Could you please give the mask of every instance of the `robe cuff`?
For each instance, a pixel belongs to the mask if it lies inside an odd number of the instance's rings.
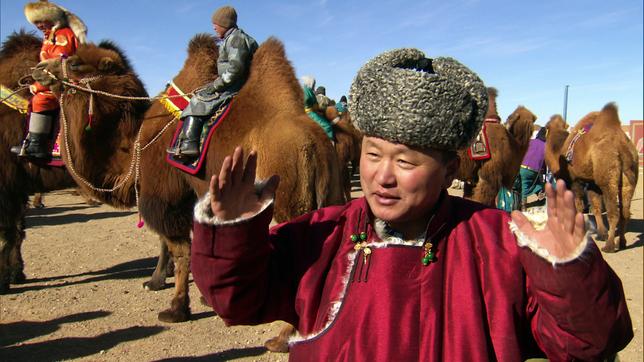
[[[229,220],[222,220],[212,214],[210,193],[209,192],[199,199],[194,208],[194,220],[200,224],[216,226],[229,226],[241,224],[249,221],[261,214],[274,203],[274,198],[265,201],[259,210],[255,213],[246,217],[241,217]],[[264,183],[256,183],[256,188],[260,185]]]
[[[529,248],[532,252],[550,263],[553,267],[559,264],[567,263],[577,259],[588,249],[588,245],[592,243],[592,238],[590,235],[590,231],[587,231],[579,245],[568,255],[564,257],[557,257],[553,255],[537,241],[529,237],[520,231],[517,225],[512,220],[509,223],[510,230],[516,235],[518,246]],[[544,209],[539,209],[538,212],[523,212],[526,217],[536,230],[540,230],[544,228],[547,221],[547,214],[544,207]]]

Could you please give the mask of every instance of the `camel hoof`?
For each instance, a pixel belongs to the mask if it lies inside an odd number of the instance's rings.
[[[163,311],[158,314],[158,319],[163,322],[170,323],[175,323],[184,322],[189,320],[191,315],[190,309],[184,310],[178,310],[168,309]]]
[[[604,252],[609,253],[615,253],[616,251],[614,245],[607,245],[600,249]]]
[[[200,296],[199,300],[202,305],[204,306],[211,307],[210,304],[208,304],[207,300],[204,298],[206,297]]]
[[[283,340],[278,337],[273,337],[265,342],[264,345],[267,349],[268,350],[272,352],[283,353],[287,353],[289,352],[289,348],[288,343],[284,340]]]
[[[10,283],[13,284],[21,284],[25,283],[27,279],[25,274],[21,271],[17,271],[19,272],[15,272],[11,273],[10,279]]]
[[[145,290],[152,291],[158,291],[163,289],[167,286],[166,285],[165,281],[160,281],[152,279],[143,283],[143,287]]]

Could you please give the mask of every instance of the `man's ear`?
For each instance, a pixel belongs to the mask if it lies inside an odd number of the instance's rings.
[[[447,162],[445,166],[446,168],[445,180],[444,181],[443,188],[446,189],[450,187],[458,172],[460,164],[460,158],[457,154],[456,156]]]

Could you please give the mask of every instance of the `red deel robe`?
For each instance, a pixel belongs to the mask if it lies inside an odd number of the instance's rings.
[[[422,247],[383,242],[374,231],[365,198],[357,199],[345,205],[321,209],[267,230],[272,216],[270,207],[250,220],[216,226],[195,221],[191,263],[194,280],[202,293],[227,325],[257,324],[283,319],[296,326],[302,339],[291,344],[290,360],[351,361],[519,361],[545,354],[551,361],[598,360],[625,347],[632,337],[632,328],[620,281],[591,241],[581,257],[555,267],[528,249],[519,247],[508,226],[509,214],[444,193],[426,233],[433,246],[436,260],[425,267],[421,261],[425,251]],[[365,231],[371,254],[356,250],[350,236]],[[204,221],[203,210],[209,209],[209,200],[202,200],[195,209],[197,220]]]

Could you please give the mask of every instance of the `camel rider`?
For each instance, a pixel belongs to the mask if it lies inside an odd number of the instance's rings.
[[[180,118],[184,121],[178,145],[166,151],[178,157],[190,159],[196,158],[199,154],[199,148],[201,135],[204,124],[219,108],[233,97],[241,88],[247,79],[253,54],[258,48],[257,42],[237,26],[237,14],[235,8],[228,6],[223,6],[215,11],[212,17],[212,22],[216,35],[220,39],[217,66],[219,77],[206,87],[199,91],[191,100],[189,104],[182,113]]]
[[[321,86],[318,86],[315,90],[316,99],[319,107],[322,112],[329,106],[331,105],[331,99],[326,96],[326,92],[325,87]]]
[[[326,119],[318,114],[319,107],[315,93],[313,89],[315,88],[315,79],[311,76],[303,76],[302,80],[304,96],[305,111],[309,117],[321,126],[326,134],[333,143],[334,139],[334,134],[332,124]]]
[[[24,11],[27,20],[38,28],[43,33],[44,37],[39,57],[41,61],[61,57],[67,57],[73,55],[80,44],[85,42],[87,29],[84,24],[78,17],[62,7],[43,0],[26,4]],[[29,118],[29,134],[24,142],[24,154],[22,151],[23,145],[12,147],[12,152],[35,158],[45,159],[50,157],[49,140],[54,120],[58,113],[59,101],[49,88],[36,82],[29,86],[33,96],[30,101],[31,111]]]

